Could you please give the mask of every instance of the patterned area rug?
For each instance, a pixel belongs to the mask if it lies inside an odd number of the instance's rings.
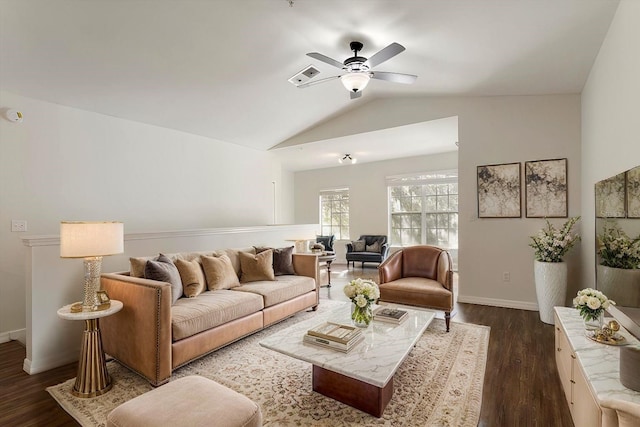
[[[260,405],[266,426],[476,426],[479,419],[489,335],[489,327],[453,322],[447,334],[443,320],[434,320],[394,377],[394,394],[383,415],[379,419],[312,391],[311,386],[311,365],[261,347],[258,342],[276,331],[313,316],[312,312],[302,313],[204,357],[174,372],[172,379],[190,375],[200,375],[214,380],[248,397]],[[109,361],[108,368],[114,382],[112,390],[97,398],[79,399],[70,394],[74,379],[46,389],[65,410],[84,426],[106,426],[106,415],[117,406],[151,389],[150,384],[115,361]],[[332,301],[322,300],[319,310],[328,309],[334,305]]]

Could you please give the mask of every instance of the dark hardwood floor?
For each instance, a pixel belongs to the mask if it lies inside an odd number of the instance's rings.
[[[466,322],[490,326],[491,330],[479,426],[486,427],[573,426],[568,407],[556,370],[554,350],[554,327],[540,322],[537,312],[458,303],[453,322]],[[74,377],[76,373],[76,364],[71,364],[36,375],[27,375],[22,369],[26,349],[17,342],[0,343],[0,426],[74,426],[79,425],[46,393],[45,388]],[[347,300],[341,288],[351,279],[357,277],[377,278],[377,271],[374,265],[347,269],[345,265],[332,265],[331,279],[333,287],[321,289],[321,298]],[[326,285],[326,272],[323,268],[322,283]]]

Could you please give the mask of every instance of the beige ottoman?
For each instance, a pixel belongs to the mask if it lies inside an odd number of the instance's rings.
[[[246,397],[216,382],[200,376],[188,376],[168,383],[141,395],[119,406],[109,413],[107,417],[107,427],[116,427],[169,426],[173,427],[188,426],[250,427],[262,426],[262,415],[258,405]]]

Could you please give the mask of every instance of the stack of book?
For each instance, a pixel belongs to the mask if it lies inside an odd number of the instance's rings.
[[[349,352],[355,346],[365,338],[361,329],[353,326],[340,324],[331,322],[325,322],[309,330],[305,335],[303,341],[307,343],[333,349],[344,352]]]
[[[406,320],[408,315],[407,311],[395,308],[379,307],[374,311],[374,320],[377,320],[390,323],[399,324]]]

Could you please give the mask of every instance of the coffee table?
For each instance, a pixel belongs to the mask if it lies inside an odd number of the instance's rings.
[[[415,345],[435,316],[435,312],[427,310],[414,310],[403,307],[408,313],[408,319],[399,325],[377,321],[372,321],[368,328],[364,329],[364,340],[347,353],[303,343],[303,336],[311,328],[325,321],[350,324],[350,303],[343,303],[334,309],[275,333],[260,342],[261,346],[313,364],[312,390],[380,418],[393,395],[393,376]]]

